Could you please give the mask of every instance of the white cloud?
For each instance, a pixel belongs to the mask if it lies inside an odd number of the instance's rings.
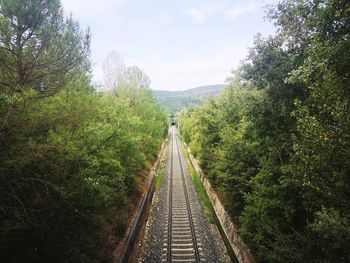
[[[204,14],[201,10],[194,8],[191,9],[185,12],[185,15],[190,16],[192,19],[193,23],[198,24],[203,23],[205,19]]]
[[[109,11],[111,11],[119,7],[127,1],[125,0],[61,0],[61,3],[66,13],[72,13],[74,17],[75,16],[80,17],[78,18],[93,16],[100,15]]]
[[[91,53],[93,65],[94,80],[99,81],[103,80],[102,64],[109,52],[114,49],[118,50],[123,56],[128,65],[136,64],[145,70],[152,80],[151,87],[158,89],[170,89],[174,90],[190,88],[206,84],[223,83],[230,74],[231,69],[237,67],[240,60],[244,58],[247,52],[245,47],[252,41],[245,36],[237,39],[231,31],[235,29],[222,24],[236,18],[261,6],[279,0],[240,0],[240,6],[237,1],[226,0],[204,1],[195,1],[199,6],[192,6],[193,2],[184,1],[180,8],[178,4],[171,5],[172,1],[162,4],[158,1],[102,0],[61,0],[66,13],[72,12],[73,18],[78,20],[84,29],[89,24],[92,32]],[[189,23],[199,24],[203,29],[208,25],[207,30],[199,30],[195,27],[183,25],[184,16]],[[256,24],[257,29],[264,26]],[[183,39],[179,44],[177,39]],[[190,45],[185,45],[187,40]],[[197,47],[194,43],[200,43]],[[210,37],[211,35],[220,37]]]
[[[246,48],[227,44],[220,44],[209,54],[204,52],[203,50],[196,50],[193,55],[183,54],[173,59],[171,64],[168,63],[162,55],[152,55],[152,59],[136,60],[125,60],[130,64],[138,64],[151,77],[151,87],[154,89],[182,90],[208,84],[220,84],[225,82],[226,78],[231,75],[230,71],[239,65],[239,61],[245,57],[246,53]]]
[[[228,19],[229,18],[231,20],[235,19],[242,15],[251,11],[255,10],[260,7],[256,2],[253,2],[246,5],[242,5],[236,6],[231,9],[226,13]]]
[[[184,14],[191,17],[193,22],[193,23],[198,24],[203,23],[209,17],[214,14],[216,14],[222,11],[227,6],[228,2],[228,0],[222,0],[215,3],[208,4],[200,7],[201,8],[192,8],[184,12]]]
[[[258,1],[256,0],[250,1],[246,1],[246,3],[240,5],[232,6],[229,1],[223,0],[214,4],[208,5],[187,10],[184,14],[191,17],[193,23],[198,24],[202,23],[206,20],[211,16],[215,15],[219,15],[224,17],[228,20],[233,20],[241,16],[246,13],[250,12],[267,5],[268,4],[273,4],[280,0],[262,0]]]

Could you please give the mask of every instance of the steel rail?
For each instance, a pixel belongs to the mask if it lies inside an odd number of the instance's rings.
[[[196,262],[200,262],[200,258],[196,235],[193,220],[192,213],[189,201],[187,186],[185,180],[184,171],[181,159],[180,150],[178,145],[178,141],[177,136],[175,136],[175,140],[178,154],[180,167],[181,175],[185,196],[186,204],[189,220],[191,232],[195,255],[195,260]]]
[[[171,248],[172,246],[172,234],[171,236],[172,230],[172,205],[173,199],[172,201],[173,175],[173,152],[174,144],[173,135],[171,141],[172,145],[171,150],[170,172],[170,176],[169,190],[169,194],[168,221],[168,230],[167,249],[167,262],[171,262],[172,258]]]

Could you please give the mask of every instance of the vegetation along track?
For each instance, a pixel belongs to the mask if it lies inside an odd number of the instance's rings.
[[[172,128],[171,154],[170,167],[168,203],[168,213],[166,218],[168,222],[168,227],[165,229],[162,256],[162,262],[196,262],[205,261],[200,257],[203,257],[201,244],[196,233],[196,219],[191,211],[192,201],[188,193],[185,175],[181,159],[180,150],[175,128]]]

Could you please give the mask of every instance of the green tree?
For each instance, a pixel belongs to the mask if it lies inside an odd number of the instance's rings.
[[[167,116],[157,103],[148,87],[150,79],[136,67],[124,72],[123,93],[96,92],[90,83],[88,51],[88,38],[71,18],[65,19],[58,1],[5,1],[0,1],[0,53],[0,120],[0,258],[5,262],[97,262],[112,261],[114,247],[126,230],[132,202],[140,196],[138,184],[156,156],[167,126]]]
[[[65,20],[59,1],[53,0],[37,0],[33,1],[11,0],[0,0],[0,86],[1,90],[9,93],[21,92],[29,88],[33,88],[44,94],[51,94],[62,88],[70,76],[72,71],[83,65],[89,50],[90,36],[88,32],[85,34],[81,31],[77,23],[71,18]]]
[[[265,39],[258,35],[247,59],[220,98],[183,116],[186,127],[183,132],[222,199],[231,216],[239,225],[242,236],[262,262],[349,262],[348,251],[350,246],[349,213],[349,133],[349,73],[350,3],[342,0],[285,0],[269,10],[268,16],[273,20],[278,29],[276,35]]]

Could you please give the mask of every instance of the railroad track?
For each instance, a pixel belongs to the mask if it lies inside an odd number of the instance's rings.
[[[168,188],[168,212],[166,217],[167,223],[167,227],[164,234],[164,240],[162,254],[162,262],[204,262],[202,250],[200,241],[196,232],[197,227],[196,223],[196,219],[191,208],[192,204],[191,199],[191,195],[189,195],[183,165],[181,158],[181,154],[175,128],[172,128],[171,154]]]

